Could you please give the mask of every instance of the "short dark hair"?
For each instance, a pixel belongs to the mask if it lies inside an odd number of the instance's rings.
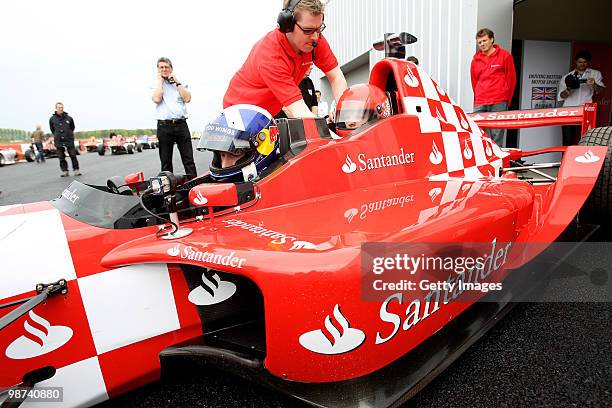
[[[592,58],[592,54],[587,50],[582,50],[575,54],[574,62],[575,61],[577,61],[579,59],[584,59],[589,62],[590,62]]]
[[[158,67],[160,62],[164,62],[170,65],[171,69],[173,67],[172,64],[172,63],[169,58],[165,57],[160,57],[157,61],[157,65]]]
[[[319,90],[315,90],[315,93],[319,93],[320,95],[321,91]]]
[[[478,30],[476,34],[476,38],[487,36],[490,38],[494,39],[494,35],[493,31],[488,28],[483,28],[479,30]]]
[[[418,61],[417,57],[413,56],[409,56],[405,59],[408,61],[412,62],[417,65],[419,65],[419,61]]]

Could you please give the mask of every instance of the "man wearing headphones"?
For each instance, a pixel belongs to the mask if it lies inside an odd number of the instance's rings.
[[[301,117],[316,117],[305,104],[298,85],[309,68],[313,64],[323,71],[329,80],[334,97],[337,101],[347,87],[347,82],[327,41],[322,35],[324,28],[324,7],[320,0],[284,0],[284,7],[277,17],[278,28],[270,32],[254,45],[247,59],[231,80],[223,101],[223,107],[241,104],[251,104],[261,107],[276,116],[282,109],[289,118]]]

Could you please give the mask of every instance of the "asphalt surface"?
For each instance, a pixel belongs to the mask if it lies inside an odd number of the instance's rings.
[[[580,287],[587,288],[569,297],[580,302],[519,304],[500,322],[427,387],[404,406],[413,407],[610,407],[612,398],[612,306],[605,296],[593,296],[587,272],[598,268],[611,269],[612,243],[595,248],[590,246],[573,254],[570,260],[577,272],[564,281],[567,288],[553,288],[566,291]],[[299,402],[225,373],[193,364],[186,364],[179,377],[171,381],[154,383],[102,404],[101,407],[150,407],[183,406],[206,407],[300,407]],[[45,164],[23,163],[0,168],[0,206],[52,199],[59,195],[75,176],[60,178],[58,159],[49,159]],[[130,155],[101,157],[94,153],[83,153],[79,158],[83,175],[77,179],[89,184],[104,184],[110,176],[143,171],[146,177],[154,176],[160,168],[156,149]],[[195,151],[195,159],[200,173],[207,169],[210,155]],[[182,172],[180,161],[175,151],[175,172]],[[612,275],[608,273],[603,281],[609,286]],[[605,237],[600,234],[591,239],[600,242]]]

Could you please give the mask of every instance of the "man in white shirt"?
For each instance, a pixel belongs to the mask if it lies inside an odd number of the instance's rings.
[[[586,50],[582,50],[575,55],[575,69],[563,76],[559,84],[558,91],[558,100],[563,102],[563,106],[580,106],[585,103],[593,101],[593,96],[599,94],[605,87],[601,72],[589,67],[592,57],[590,52]],[[562,126],[563,138],[563,146],[576,145],[579,139],[578,130],[576,126]]]
[[[320,90],[316,90],[315,92],[318,103],[318,107],[317,116],[320,117],[327,117],[329,113],[329,106],[327,102],[321,100],[321,92]]]
[[[157,133],[159,152],[161,163],[161,170],[173,172],[172,159],[174,144],[178,147],[186,175],[190,178],[196,177],[197,173],[193,155],[193,150],[190,133],[187,123],[186,103],[190,103],[191,95],[186,84],[182,84],[175,76],[171,61],[165,57],[160,57],[157,63],[157,81],[153,88],[152,100],[156,105]]]

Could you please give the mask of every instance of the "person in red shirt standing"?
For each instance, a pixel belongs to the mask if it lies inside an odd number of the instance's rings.
[[[512,98],[516,84],[516,72],[511,54],[507,51],[495,44],[494,34],[489,28],[483,28],[478,31],[476,35],[477,44],[479,49],[474,56],[471,63],[471,78],[474,95],[474,112],[495,112],[507,110]],[[505,129],[488,129],[487,133],[499,147],[505,147]]]
[[[313,64],[323,71],[329,80],[334,98],[338,100],[347,87],[347,82],[329,45],[322,33],[325,28],[324,19],[324,7],[320,0],[284,0],[282,9],[277,18],[278,27],[269,33],[255,44],[245,62],[232,78],[223,100],[223,108],[239,104],[252,104],[267,110],[274,116],[283,111],[290,118],[315,116],[305,103],[298,85],[307,71]]]

